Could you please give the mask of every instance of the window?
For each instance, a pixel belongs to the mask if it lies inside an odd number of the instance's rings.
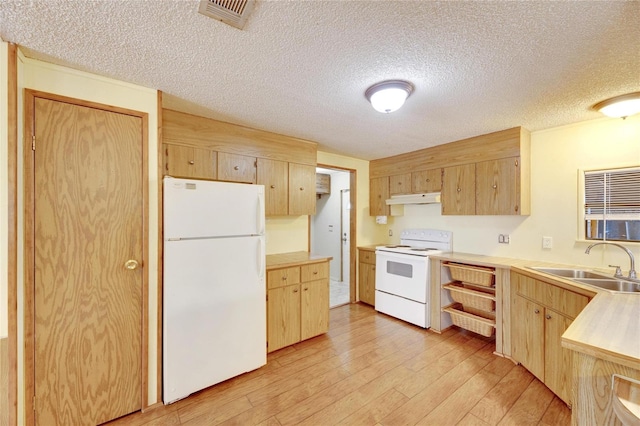
[[[584,171],[584,231],[585,239],[593,240],[630,241],[640,242],[640,167],[590,171]]]

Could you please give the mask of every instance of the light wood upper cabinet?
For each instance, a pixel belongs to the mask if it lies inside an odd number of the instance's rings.
[[[441,198],[442,200],[442,213],[445,215],[475,215],[475,164],[460,165],[462,166],[448,167],[443,169],[443,181]]]
[[[252,157],[243,155],[220,152],[218,154],[218,180],[224,181],[256,184],[256,157]]]
[[[370,202],[369,207],[371,216],[388,216],[390,213],[390,209],[388,205],[386,205],[386,201],[389,197],[389,177],[382,177],[380,178],[376,178],[370,179]]]
[[[512,272],[511,277],[511,357],[529,370],[566,403],[570,405],[572,401],[571,383],[572,379],[572,352],[561,346],[561,337],[572,321],[587,304],[589,300],[588,296],[581,295],[545,282]]]
[[[175,177],[206,179],[217,179],[217,156],[216,152],[206,149],[172,144],[164,144],[164,174]]]
[[[476,163],[476,215],[519,215],[521,210],[520,201],[520,157],[487,161]]]
[[[289,163],[289,202],[288,215],[311,215],[315,214],[316,203],[315,194],[315,187],[316,177],[315,166],[306,165],[293,163]]]
[[[442,188],[442,169],[440,168],[411,173],[412,193],[419,193],[440,192]]]
[[[289,163],[282,161],[257,158],[257,184],[261,184],[265,186],[265,213],[268,216],[283,215],[288,215],[288,205],[289,183],[288,177],[289,169]]]
[[[411,180],[412,176],[410,172],[406,174],[390,176],[389,179],[389,195],[406,194],[411,194]]]

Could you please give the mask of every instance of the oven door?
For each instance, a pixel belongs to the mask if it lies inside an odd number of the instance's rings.
[[[428,296],[428,285],[429,273],[428,269],[429,261],[428,257],[403,254],[381,251],[376,251],[376,290],[395,295],[421,303],[426,303]]]

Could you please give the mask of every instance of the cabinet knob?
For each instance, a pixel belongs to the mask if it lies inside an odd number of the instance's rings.
[[[304,190],[304,187],[300,187],[299,190],[302,191]]]
[[[302,290],[307,291],[308,291],[308,287],[306,287]]]
[[[233,169],[237,171],[238,169],[239,171],[239,166],[234,166],[234,168]]]
[[[497,185],[495,184],[493,184],[492,187],[493,189],[497,189]]]
[[[273,188],[271,189],[275,188],[275,185],[270,185],[270,188]]]
[[[461,192],[461,188],[458,187],[457,190],[457,192]]]
[[[282,277],[282,280],[287,280],[287,277]]]
[[[538,314],[540,312],[539,309],[536,308],[534,311],[535,314]]]
[[[549,320],[550,319],[552,318],[550,314],[546,314],[545,317],[545,318]]]
[[[318,273],[319,272],[315,271],[314,270],[313,275],[317,275]]]
[[[187,162],[191,165],[194,165],[194,160],[190,160]]]
[[[430,182],[430,179],[426,179],[426,182]]]
[[[293,289],[293,293],[297,293],[299,291],[298,288],[294,288],[296,289]]]

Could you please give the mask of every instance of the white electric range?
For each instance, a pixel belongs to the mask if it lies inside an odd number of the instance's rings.
[[[375,310],[425,328],[430,328],[430,279],[429,256],[440,253],[452,251],[452,232],[448,231],[424,229],[408,229],[401,232],[400,244],[381,246],[376,247],[376,283]]]

